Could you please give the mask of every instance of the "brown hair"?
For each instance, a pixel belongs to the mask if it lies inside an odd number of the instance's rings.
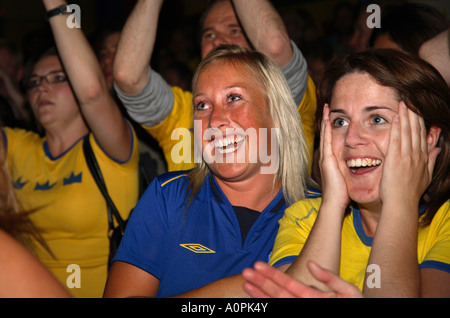
[[[432,125],[441,128],[440,136],[437,145],[441,150],[436,160],[432,180],[429,186],[421,198],[421,203],[427,206],[426,213],[420,225],[428,225],[439,208],[450,196],[450,180],[448,175],[450,160],[450,132],[449,128],[450,118],[450,91],[445,81],[435,68],[420,58],[393,49],[370,49],[363,52],[337,57],[330,64],[325,72],[318,86],[318,125],[321,118],[322,106],[330,103],[336,82],[345,75],[353,73],[367,73],[380,85],[392,88],[411,110],[423,117],[428,132]]]

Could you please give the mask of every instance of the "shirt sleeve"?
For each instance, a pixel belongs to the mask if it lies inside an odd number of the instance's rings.
[[[299,201],[287,208],[283,217],[279,222],[279,228],[272,253],[269,260],[269,264],[275,267],[292,263],[301,252],[317,217],[317,212],[320,205],[321,199],[317,198],[318,199],[307,199]]]
[[[308,81],[308,74],[307,65],[306,61],[301,52],[293,41],[291,41],[293,52],[293,56],[289,63],[281,69],[287,81],[289,87],[296,103],[296,106],[300,104],[302,100],[306,90]]]
[[[445,271],[450,273],[450,201],[446,201],[436,213],[429,227],[427,236],[428,238],[423,246],[424,252],[425,255],[419,265],[420,268],[433,268]]]
[[[123,237],[119,247],[112,261],[122,261],[131,264],[144,270],[160,279],[162,268],[163,257],[165,249],[165,239],[168,234],[168,220],[165,205],[166,202],[161,192],[161,187],[157,177],[149,186],[139,201],[132,213],[129,220]]]
[[[142,91],[137,94],[132,95],[124,93],[114,82],[114,88],[118,97],[123,104],[128,113],[132,119],[141,124],[150,127],[154,126],[160,123],[171,113],[174,102],[174,96],[171,88],[163,78],[156,72],[149,67],[148,78],[147,82]]]

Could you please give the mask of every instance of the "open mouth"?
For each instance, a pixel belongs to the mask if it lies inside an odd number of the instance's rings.
[[[347,167],[354,173],[362,173],[367,170],[371,169],[380,165],[382,161],[380,159],[362,158],[359,158],[355,159],[351,159],[347,160]]]
[[[231,135],[233,136],[228,136],[223,138],[217,139],[217,138],[213,141],[215,149],[221,154],[227,154],[236,151],[245,139],[245,137],[240,135]]]

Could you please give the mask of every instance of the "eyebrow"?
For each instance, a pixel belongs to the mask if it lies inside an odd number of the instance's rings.
[[[232,23],[231,24],[227,24],[226,27],[229,28],[234,28],[238,27],[238,28],[242,29],[242,26],[240,24]],[[208,31],[213,31],[214,29],[214,27],[206,27],[208,28],[203,28],[202,32],[200,33],[202,34],[206,33]]]
[[[43,76],[45,76],[49,74],[61,72],[65,73],[65,71],[61,69],[59,70],[54,70],[49,72],[44,75],[42,75]],[[34,76],[41,77],[41,75],[39,75],[35,73],[33,73],[29,76],[32,77]]]
[[[385,106],[377,106],[373,105],[375,106],[368,106],[364,107],[363,111],[368,113],[369,112],[380,110],[387,110],[396,113],[392,108]],[[330,114],[332,113],[347,114],[347,112],[345,110],[341,109],[337,108],[339,109],[330,110]]]

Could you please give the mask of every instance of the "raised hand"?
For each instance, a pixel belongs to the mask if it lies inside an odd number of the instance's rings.
[[[383,167],[383,172],[380,187],[380,196],[383,203],[396,201],[402,204],[410,202],[417,208],[421,196],[430,183],[436,158],[439,153],[440,149],[431,147],[429,152],[429,145],[427,141],[427,134],[423,118],[406,107],[405,103],[402,100],[399,105],[399,113],[393,120],[390,134],[389,145]]]
[[[330,122],[329,115],[330,109],[328,104],[325,104],[323,113],[320,138],[320,155],[319,164],[321,173],[322,185],[322,191],[323,203],[330,202],[336,207],[341,207],[342,212],[350,201],[345,181],[339,168],[338,162],[332,150],[332,123]]]
[[[262,262],[256,262],[253,269],[248,268],[243,271],[243,276],[246,281],[244,285],[244,290],[251,296],[257,298],[266,298],[270,297],[277,298],[349,298],[363,297],[358,288],[352,284],[347,282],[330,272],[323,269],[314,262],[308,262],[308,268],[312,275],[319,281],[325,284],[331,290],[326,292],[321,291],[313,287],[308,286],[289,276],[281,271]]]

